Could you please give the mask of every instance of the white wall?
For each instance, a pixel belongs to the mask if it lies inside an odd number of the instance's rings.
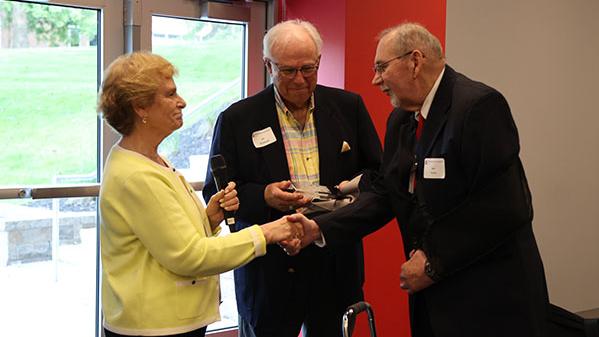
[[[531,188],[535,210],[534,228],[546,271],[551,301],[575,312],[599,307],[599,114],[597,110],[599,70],[599,0],[447,0],[447,21],[446,52],[448,63],[460,72],[495,87],[507,97],[520,132],[521,153]]]

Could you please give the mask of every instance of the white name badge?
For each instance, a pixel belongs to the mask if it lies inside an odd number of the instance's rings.
[[[445,179],[445,167],[444,158],[425,158],[424,163],[423,177],[426,179]]]
[[[252,133],[252,137],[253,145],[257,148],[261,148],[273,143],[276,142],[276,138],[271,128],[272,127],[269,127],[264,129],[256,131]]]

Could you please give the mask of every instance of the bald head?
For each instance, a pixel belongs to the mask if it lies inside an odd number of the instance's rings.
[[[421,51],[433,60],[440,60],[444,59],[443,52],[440,41],[423,26],[417,23],[405,23],[389,28],[381,32],[379,36],[379,40],[384,40],[389,43],[397,54],[402,54],[416,49]]]

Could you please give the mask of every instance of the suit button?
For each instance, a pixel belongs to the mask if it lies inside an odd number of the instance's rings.
[[[196,283],[196,280],[194,280],[190,283],[193,285],[197,284]]]
[[[295,273],[295,269],[290,267],[290,269],[289,267],[287,271],[290,273]]]

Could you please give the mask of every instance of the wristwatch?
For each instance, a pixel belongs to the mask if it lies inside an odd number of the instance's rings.
[[[438,276],[432,267],[429,261],[427,260],[425,263],[424,269],[424,273],[431,279],[435,282],[437,282],[439,278],[438,277]]]

